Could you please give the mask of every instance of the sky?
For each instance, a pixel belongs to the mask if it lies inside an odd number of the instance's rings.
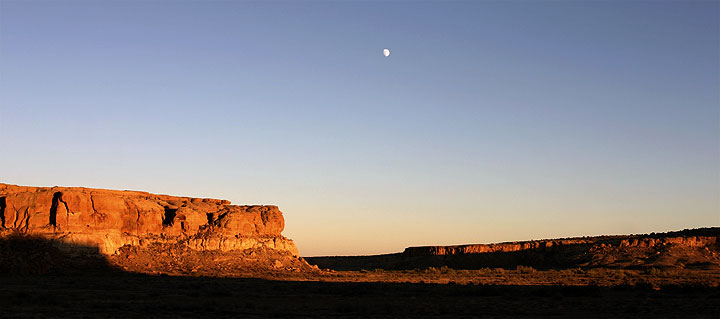
[[[574,236],[658,232],[720,225],[720,3],[716,1],[598,1],[417,2],[411,1],[313,2],[173,1],[0,1],[0,182],[36,186],[72,186],[141,190],[165,194],[228,199],[237,204],[278,204],[286,219],[285,236],[295,240],[302,256],[396,253],[409,246],[484,243]],[[383,47],[392,50],[389,57],[382,56]]]

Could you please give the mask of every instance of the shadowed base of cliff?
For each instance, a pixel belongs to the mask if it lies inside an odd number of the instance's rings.
[[[48,239],[41,236],[29,235],[17,233],[0,237],[0,274],[19,276],[50,274],[85,274],[89,272],[108,273],[117,273],[122,272],[120,268],[109,263],[105,256],[100,253],[97,247],[62,242]]]
[[[214,250],[197,251],[181,243],[155,243],[145,246],[123,246],[114,255],[103,255],[96,246],[89,246],[66,242],[60,239],[49,239],[43,236],[14,233],[0,238],[0,273],[12,275],[73,274],[130,272],[134,273],[197,276],[232,277],[253,277],[302,272],[305,273],[319,271],[316,266],[312,266],[287,251],[282,251],[266,248],[259,248],[226,251]]]

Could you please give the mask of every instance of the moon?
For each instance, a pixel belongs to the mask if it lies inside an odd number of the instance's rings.
[[[386,58],[387,57],[390,55],[390,50],[388,48],[384,48],[383,50],[383,54]]]

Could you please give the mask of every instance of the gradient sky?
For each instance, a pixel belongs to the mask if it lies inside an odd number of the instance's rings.
[[[295,240],[303,256],[397,252],[410,245],[480,243],[584,235],[640,233],[720,225],[719,2],[522,2],[355,2],[11,1],[1,0],[0,11],[0,182],[42,186],[57,185],[142,190],[158,193],[228,199],[237,204],[278,204],[286,217],[285,235]],[[386,46],[393,52],[387,59],[381,52]]]

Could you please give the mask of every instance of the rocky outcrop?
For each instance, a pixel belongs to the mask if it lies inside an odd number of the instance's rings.
[[[61,241],[67,246],[97,247],[100,252],[106,255],[114,254],[123,246],[147,246],[153,244],[182,244],[196,250],[217,250],[224,251],[261,248],[288,252],[297,256],[297,249],[292,241],[280,235],[285,225],[283,216],[277,206],[261,205],[248,206],[232,205],[226,200],[159,195],[137,191],[124,191],[69,187],[30,187],[0,184],[0,234],[21,233]]]
[[[602,248],[606,247],[649,248],[672,245],[688,247],[713,247],[720,244],[720,228],[704,228],[699,229],[656,234],[619,236],[607,236],[543,240],[489,244],[476,244],[449,246],[431,246],[409,247],[404,250],[403,254],[409,256],[426,256],[495,253],[506,253],[532,250],[550,252],[564,250],[570,247],[578,246]]]
[[[419,269],[445,266],[456,269],[505,268],[513,269],[519,266],[529,266],[540,269],[590,267],[601,267],[631,269],[654,267],[667,268],[720,269],[720,228],[714,227],[655,234],[567,238],[505,243],[444,246],[407,247],[402,253],[367,256],[307,257],[306,261],[320,267],[338,270],[383,269]]]

